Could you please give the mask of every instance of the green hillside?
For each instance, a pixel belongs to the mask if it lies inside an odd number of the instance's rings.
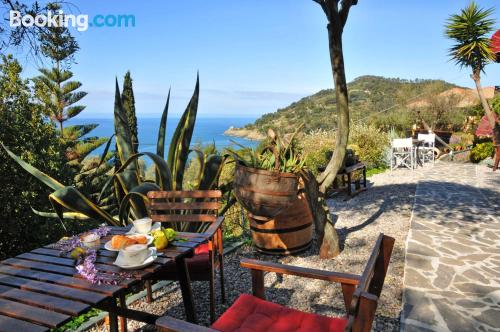
[[[393,114],[406,109],[405,105],[428,95],[442,92],[457,86],[441,80],[406,80],[395,78],[387,78],[375,76],[362,76],[348,83],[351,117],[354,121],[374,117],[382,117],[389,113]],[[331,89],[322,91],[293,103],[287,107],[279,109],[276,112],[265,114],[253,123],[246,126],[246,130],[265,132],[269,127],[278,128],[285,132],[291,132],[301,124],[305,123],[305,131],[321,129],[327,130],[336,128],[335,103],[335,92]],[[399,105],[386,112],[379,112],[395,105]]]

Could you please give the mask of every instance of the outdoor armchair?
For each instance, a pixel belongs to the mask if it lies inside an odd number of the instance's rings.
[[[362,274],[358,275],[312,269],[247,259],[241,260],[241,266],[251,270],[251,274],[253,295],[242,294],[226,312],[209,328],[199,326],[166,316],[157,320],[156,324],[161,332],[194,331],[203,332],[216,331],[229,332],[238,330],[251,332],[292,331],[312,331],[319,332],[354,331],[370,331],[374,319],[378,301],[387,271],[394,243],[393,238],[380,234]],[[273,272],[340,283],[347,315],[346,317],[328,317],[287,308],[264,300],[264,272]]]

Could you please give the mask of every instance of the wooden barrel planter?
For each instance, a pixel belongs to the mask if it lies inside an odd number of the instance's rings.
[[[234,194],[240,203],[246,210],[252,214],[254,219],[266,221],[278,215],[283,210],[289,208],[297,199],[299,178],[296,174],[264,170],[246,167],[238,163],[235,170],[234,185]]]
[[[313,217],[306,198],[304,194],[300,194],[297,199],[293,201],[289,207],[271,219],[264,221],[260,218],[255,218],[254,214],[248,213],[253,241],[258,251],[266,254],[285,255],[297,253],[305,250],[309,248],[312,242],[312,227]]]

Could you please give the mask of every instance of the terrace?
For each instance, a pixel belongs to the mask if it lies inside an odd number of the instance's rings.
[[[73,79],[79,45],[70,26],[47,26],[40,20],[56,11],[64,23],[64,10],[74,8],[65,2],[36,4],[0,0],[0,9],[24,18],[0,30],[0,179],[4,187],[0,191],[0,332],[77,331],[244,332],[491,331],[500,330],[500,161],[500,92],[494,80],[500,57],[500,30],[496,31],[495,11],[472,2],[463,9],[436,3],[442,17],[438,38],[425,26],[431,44],[451,43],[445,58],[468,70],[467,83],[453,79],[406,79],[364,75],[347,83],[343,48],[352,37],[347,20],[365,23],[352,13],[360,7],[357,0],[312,0],[327,27],[326,37],[334,86],[308,96],[293,94],[293,82],[285,93],[270,91],[293,80],[289,76],[260,81],[253,91],[206,89],[199,81],[217,85],[213,70],[200,70],[188,98],[185,86],[167,92],[159,113],[138,111],[146,103],[156,104],[158,88],[166,82],[136,80],[128,70],[121,81],[115,74],[114,91],[102,92],[113,107],[108,119],[77,118],[84,109],[82,83]],[[200,111],[215,101],[244,109],[245,105],[232,102],[239,98],[256,105],[267,97],[294,98],[290,105],[273,113],[260,112],[260,118],[201,117]],[[200,39],[223,22],[234,20],[233,14],[244,20],[271,9],[268,3],[250,4],[243,15],[238,6],[216,10],[193,7],[193,16],[222,15],[222,20],[211,20],[195,33]],[[132,54],[139,59],[154,59],[149,40],[139,18],[164,17],[161,8],[128,16],[141,32]],[[93,64],[100,88],[102,78],[123,69],[119,59],[100,51],[109,46],[99,43],[99,63]],[[258,55],[257,43],[263,40],[267,51],[283,39],[284,33],[270,31],[250,37],[243,55]],[[229,60],[196,50],[209,63],[231,73]],[[396,64],[401,53],[388,54],[391,45],[405,45],[389,33],[381,50]],[[13,55],[25,52],[36,65],[38,76],[32,76]],[[122,40],[107,29],[91,35],[113,45]],[[180,9],[172,18],[176,30],[188,20]],[[160,74],[164,69],[145,61],[137,67]],[[302,17],[304,9],[295,2],[287,9]],[[81,32],[104,25],[87,24],[76,29]],[[302,37],[299,29],[286,31],[286,36]],[[365,25],[353,34],[368,33],[374,27]],[[317,49],[302,44],[291,52]],[[421,16],[413,13],[402,20],[414,19],[420,24]],[[389,7],[384,8],[399,19],[401,13]],[[248,63],[250,71],[267,66]],[[180,113],[176,108],[181,98],[185,107]],[[409,58],[404,70],[417,64]],[[252,20],[251,31],[262,28]],[[423,38],[410,44],[424,46]],[[86,13],[77,16],[89,22]],[[279,17],[275,26],[284,28]],[[420,3],[414,8],[429,9]]]

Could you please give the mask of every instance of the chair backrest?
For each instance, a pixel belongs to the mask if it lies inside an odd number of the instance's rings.
[[[378,238],[362,274],[358,285],[353,294],[348,314],[348,323],[345,330],[357,332],[360,331],[371,331],[371,326],[374,318],[378,300],[383,286],[395,240],[391,237],[381,234]]]
[[[392,142],[392,148],[411,148],[413,145],[413,141],[411,137],[410,138],[406,138],[400,139],[402,138],[393,139]]]
[[[150,201],[150,212],[153,222],[171,223],[186,222],[194,222],[211,223],[217,221],[218,211],[221,206],[219,200],[222,196],[221,190],[195,190],[193,191],[154,191],[148,192],[147,196]]]
[[[423,134],[419,133],[417,138],[419,139],[417,140],[423,140],[425,144],[434,144],[435,142],[435,134],[433,133],[427,134]]]

